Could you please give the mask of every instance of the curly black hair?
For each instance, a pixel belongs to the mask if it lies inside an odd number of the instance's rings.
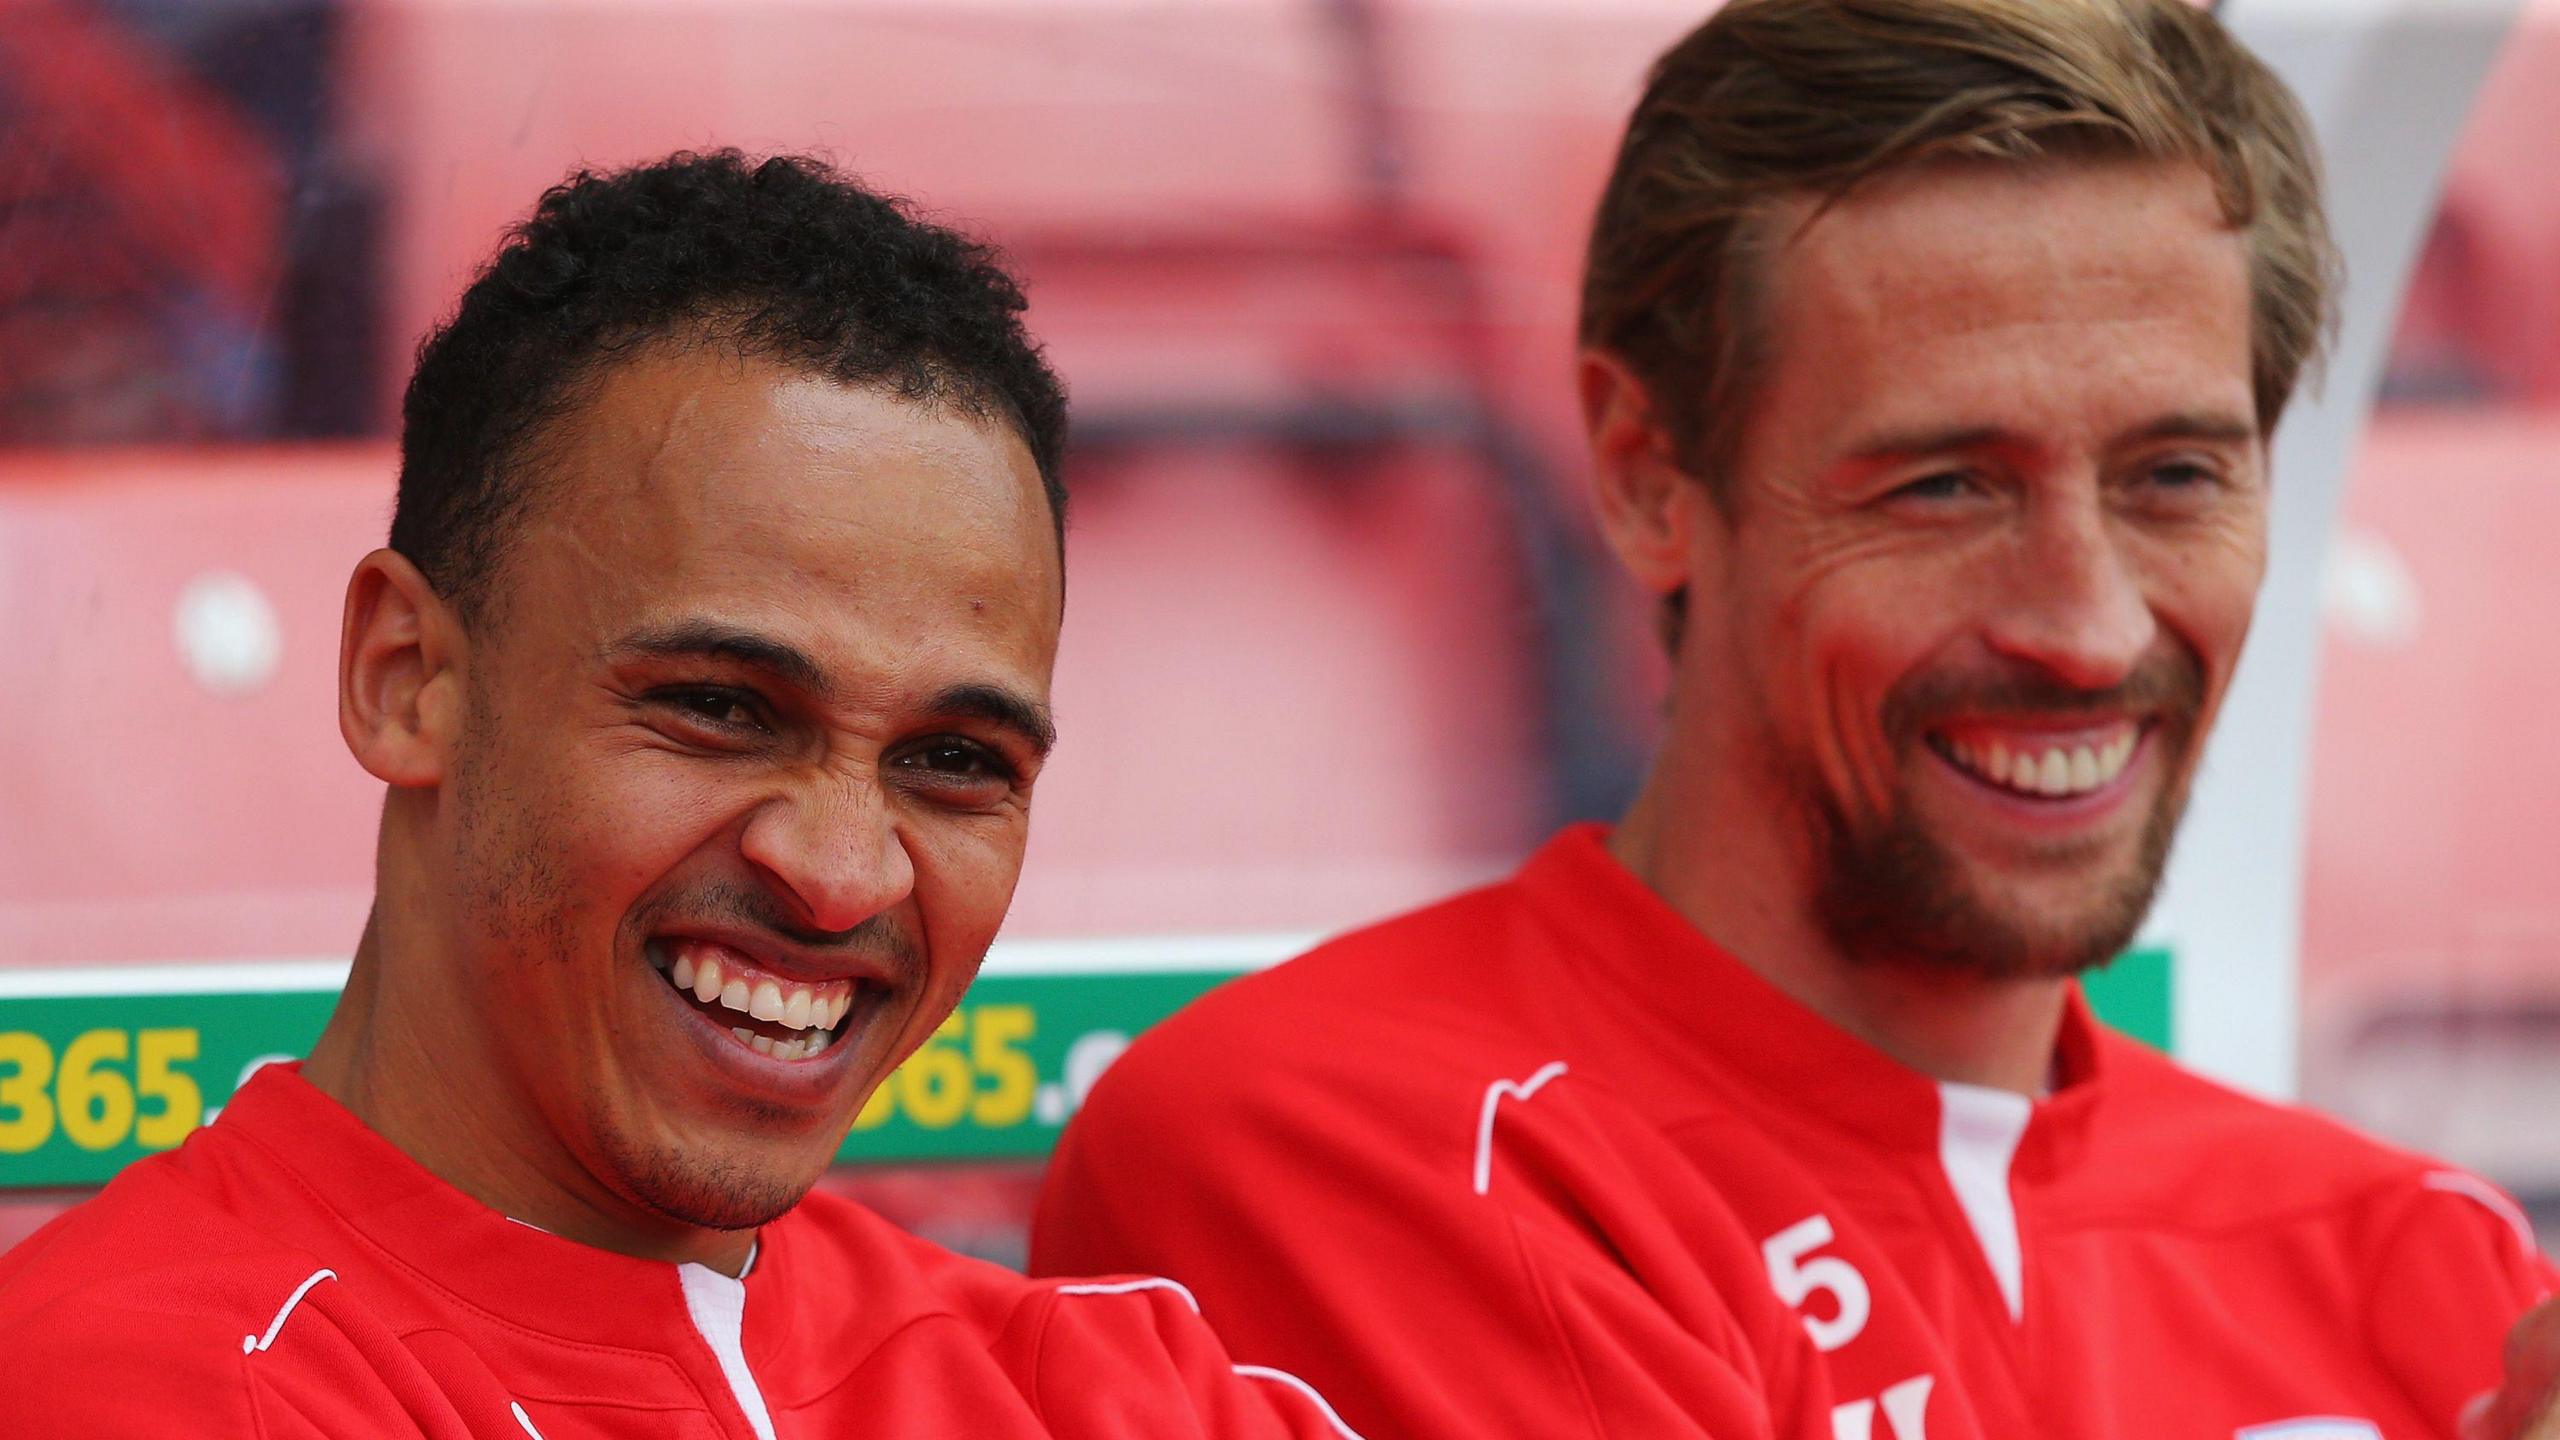
[[[1066,499],[1060,475],[1067,417],[1064,391],[1020,321],[1027,301],[992,248],[917,217],[907,201],[874,193],[819,158],[786,154],[758,160],[728,148],[603,173],[581,170],[547,192],[464,293],[454,315],[424,340],[404,398],[400,477],[389,542],[468,616],[479,613],[511,528],[535,489],[536,447],[546,428],[587,394],[613,357],[667,339],[703,337],[834,379],[1009,422],[1028,445],[1062,539]]]

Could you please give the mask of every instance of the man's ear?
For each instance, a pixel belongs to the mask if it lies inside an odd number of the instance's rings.
[[[350,578],[344,605],[339,670],[340,730],[356,760],[372,775],[396,787],[433,787],[444,779],[461,718],[465,639],[456,614],[412,562],[392,550],[378,549],[361,559]]]
[[[1628,571],[1650,594],[1669,595],[1687,584],[1701,505],[1711,503],[1702,484],[1678,466],[1669,435],[1659,423],[1644,382],[1617,356],[1605,350],[1585,349],[1578,358],[1578,383],[1592,464],[1598,526]]]

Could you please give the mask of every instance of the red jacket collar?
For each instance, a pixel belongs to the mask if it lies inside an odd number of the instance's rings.
[[[1606,849],[1607,827],[1585,823],[1560,832],[1527,861],[1514,882],[1540,915],[1598,967],[1596,977],[1619,989],[1623,1003],[1663,1044],[1672,1062],[1746,1076],[1780,1106],[1813,1113],[1883,1145],[1934,1153],[1939,1142],[1940,1096],[1935,1080],[1896,1061],[1780,991],[1678,914]],[[2056,1055],[2057,1091],[2037,1105],[2036,1130],[2078,1129],[2101,1091],[2108,1047],[2076,984],[2069,995]]]
[[[677,1266],[594,1249],[508,1218],[436,1177],[302,1077],[299,1063],[265,1066],[239,1089],[221,1114],[215,1131],[263,1152],[320,1207],[369,1246],[374,1260],[406,1272],[421,1285],[509,1323],[578,1343],[662,1349],[670,1326],[690,1327]],[[756,1270],[769,1270],[769,1245]]]

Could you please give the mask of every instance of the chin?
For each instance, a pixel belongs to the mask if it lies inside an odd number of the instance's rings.
[[[2103,868],[2081,868],[2077,878],[2046,873],[2019,879],[1961,859],[1923,832],[1906,829],[1865,840],[1851,853],[1837,854],[1816,903],[1816,916],[1843,956],[1995,980],[2064,979],[2110,962],[2130,943],[2150,906],[2161,872],[2146,852]]]
[[[796,1206],[816,1184],[832,1157],[832,1149],[805,1153],[802,1147],[704,1146],[663,1145],[653,1148],[625,1143],[617,1137],[605,1143],[604,1152],[618,1188],[645,1208],[667,1219],[698,1228],[729,1231],[753,1229],[778,1219]]]

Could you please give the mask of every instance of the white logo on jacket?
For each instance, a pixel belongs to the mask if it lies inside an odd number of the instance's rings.
[[[2234,1440],[2383,1440],[2379,1426],[2368,1420],[2331,1416],[2297,1418],[2246,1427],[2235,1432]]]

